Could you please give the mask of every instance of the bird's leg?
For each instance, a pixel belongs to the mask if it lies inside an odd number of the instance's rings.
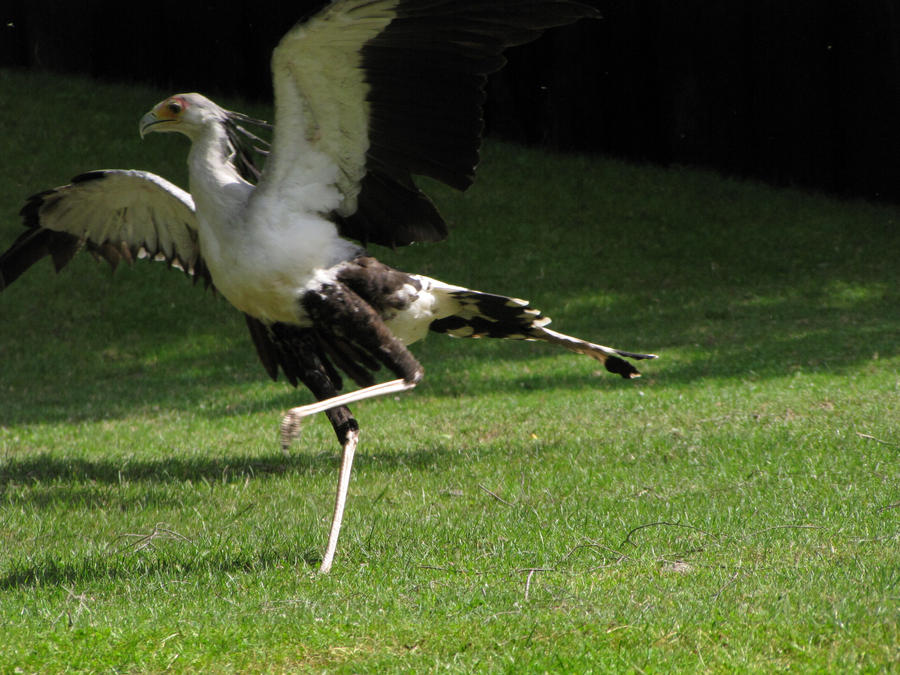
[[[353,429],[348,432],[344,441],[333,515],[326,549],[319,570],[319,574],[325,574],[330,571],[336,550],[337,543],[342,523],[344,508],[346,503],[353,460],[359,437],[359,431]]]
[[[335,430],[342,445],[342,458],[340,467],[334,508],[327,546],[319,570],[320,575],[330,571],[334,558],[346,503],[353,460],[359,437],[358,425],[346,406],[339,405],[325,410]],[[295,417],[285,416],[281,428],[283,451],[287,456],[291,441],[299,431],[302,418],[319,410]]]
[[[281,445],[283,452],[287,455],[292,441],[299,432],[302,421],[305,417],[324,411],[329,417],[342,444],[342,456],[331,526],[325,552],[319,570],[320,574],[328,573],[332,566],[346,503],[353,460],[359,437],[358,425],[349,414],[346,404],[372,397],[409,390],[416,386],[418,380],[410,382],[403,379],[397,379],[345,394],[336,396],[310,404],[293,408],[286,413],[281,424]]]

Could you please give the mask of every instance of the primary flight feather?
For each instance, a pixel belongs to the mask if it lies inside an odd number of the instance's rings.
[[[439,212],[413,181],[413,175],[425,175],[462,190],[472,183],[479,154],[486,75],[503,66],[503,49],[536,38],[543,30],[597,14],[589,6],[565,0],[338,0],[287,33],[271,55],[276,112],[270,148],[246,127],[261,123],[221,107],[200,94],[188,93],[165,98],[140,120],[140,133],[177,132],[189,137],[189,193],[150,172],[105,169],[82,174],[67,185],[31,196],[21,211],[26,230],[0,258],[0,290],[40,259],[49,255],[58,271],[82,248],[114,265],[142,258],[162,260],[214,288],[243,313],[261,361],[272,379],[282,372],[292,384],[305,384],[320,402],[290,410],[282,422],[282,445],[286,450],[305,415],[325,411],[344,449],[331,531],[320,571],[331,569],[359,427],[346,404],[361,399],[414,387],[424,371],[406,346],[432,331],[460,337],[494,337],[545,341],[593,357],[624,378],[639,376],[627,359],[649,359],[655,355],[624,352],[552,331],[547,317],[525,301],[477,291],[393,269],[366,254],[367,242],[393,246],[442,239],[448,230]],[[374,373],[384,366],[398,379],[376,385]],[[345,375],[363,388],[340,395]],[[261,172],[256,151],[268,154]]]

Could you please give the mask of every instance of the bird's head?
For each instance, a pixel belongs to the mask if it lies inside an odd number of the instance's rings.
[[[139,128],[141,137],[152,132],[181,132],[193,140],[211,123],[220,122],[227,118],[227,112],[208,98],[196,93],[186,93],[172,96],[160,102],[141,118]]]

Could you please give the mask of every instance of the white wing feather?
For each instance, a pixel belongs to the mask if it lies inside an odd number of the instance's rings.
[[[287,33],[273,52],[272,69],[275,98],[275,128],[271,154],[254,199],[270,197],[320,212],[336,211],[344,216],[356,211],[361,179],[365,174],[369,107],[365,97],[368,91],[361,62],[361,46],[384,30],[393,19],[399,0],[351,0],[335,4]]]
[[[69,233],[99,245],[106,243],[124,244],[152,255],[162,254],[166,260],[177,260],[184,264],[191,264],[196,260],[198,252],[194,203],[190,194],[159,176],[148,172],[128,170],[105,170],[94,180],[82,180],[57,189],[44,197],[39,213],[41,227]]]
[[[42,257],[50,254],[59,270],[82,246],[115,265],[121,260],[132,261],[137,258],[161,259],[193,276],[203,264],[200,256],[194,203],[190,194],[155,174],[141,171],[117,170],[99,170],[77,176],[70,184],[35,195],[29,199],[21,213],[28,228],[0,258],[0,289]]]

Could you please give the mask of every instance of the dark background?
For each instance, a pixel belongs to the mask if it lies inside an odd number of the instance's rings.
[[[900,202],[900,0],[593,0],[605,18],[551,31],[537,43],[509,50],[510,66],[490,80],[486,117],[492,134],[558,149],[600,153],[641,161],[711,167],[724,173],[874,200]],[[46,0],[0,0],[0,65],[87,74],[102,79],[151,83],[169,88],[266,100],[270,98],[268,56],[282,34],[304,15],[322,4],[321,0],[274,1],[120,2],[97,0],[63,3]]]

